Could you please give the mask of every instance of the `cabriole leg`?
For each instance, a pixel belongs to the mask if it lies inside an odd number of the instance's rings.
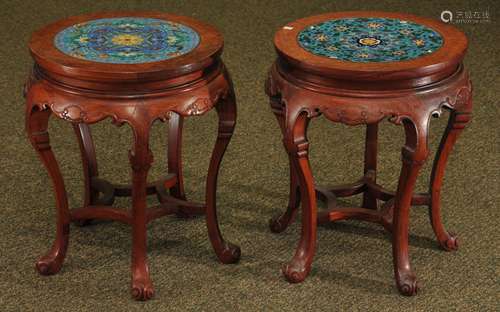
[[[450,115],[447,127],[444,133],[434,160],[431,176],[429,193],[431,194],[431,201],[429,207],[430,220],[437,239],[440,245],[444,250],[449,251],[458,250],[458,239],[455,234],[447,232],[441,220],[440,205],[440,193],[445,170],[448,157],[459,135],[471,118],[471,114],[452,111]]]
[[[26,129],[31,142],[47,170],[52,181],[56,199],[56,206],[57,210],[56,219],[56,236],[50,251],[39,259],[36,264],[37,271],[43,275],[50,275],[59,272],[64,261],[68,245],[70,222],[70,217],[68,207],[68,201],[63,179],[56,159],[50,145],[49,134],[47,130],[48,126],[48,122],[51,112],[48,108],[41,110],[37,107],[28,106],[28,110],[26,118]]]
[[[234,263],[240,259],[241,251],[239,247],[223,239],[218,223],[216,203],[216,195],[218,174],[221,161],[232,136],[236,122],[236,106],[234,94],[232,88],[227,97],[219,101],[216,106],[219,120],[218,125],[218,134],[211,158],[207,177],[206,190],[206,222],[210,241],[217,256],[220,261],[225,264]]]
[[[134,139],[135,140],[133,149],[129,153],[129,157],[132,169],[132,249],[132,263],[131,267],[132,273],[132,288],[131,286],[132,296],[137,300],[147,300],[153,297],[154,291],[152,283],[150,279],[147,261],[147,238],[146,197],[147,175],[153,161],[153,155],[149,148],[149,123],[133,125]]]
[[[294,283],[300,282],[304,280],[310,272],[316,246],[317,218],[317,210],[316,197],[313,179],[308,157],[308,148],[309,144],[306,135],[307,128],[309,121],[307,114],[303,113],[297,117],[292,129],[286,131],[290,134],[285,138],[288,152],[294,164],[296,171],[300,187],[302,212],[302,223],[301,236],[299,244],[295,254],[291,261],[283,267],[283,273],[288,281]]]
[[[300,197],[299,184],[294,163],[291,156],[289,156],[289,175],[290,179],[289,202],[286,211],[277,215],[270,220],[270,228],[273,233],[282,233],[294,220],[300,203]],[[282,132],[283,138],[286,134],[286,127],[284,113],[284,108],[279,98],[271,98],[271,106]]]
[[[404,295],[411,296],[416,294],[419,288],[415,274],[412,270],[410,264],[408,242],[409,220],[409,213],[413,191],[419,172],[426,159],[428,154],[427,141],[427,128],[428,118],[425,116],[416,121],[411,121],[407,119],[403,120],[406,137],[406,142],[402,150],[402,167],[397,190],[395,201],[394,215],[392,236],[393,244],[393,256],[395,277],[399,291]]]

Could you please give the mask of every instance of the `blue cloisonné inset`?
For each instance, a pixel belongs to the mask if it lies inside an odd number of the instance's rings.
[[[316,55],[322,56],[345,61],[358,62],[388,62],[410,60],[437,51],[443,44],[443,38],[438,32],[426,26],[403,20],[390,18],[347,18],[327,21],[307,27],[298,34],[298,42],[302,48]]]
[[[200,40],[198,33],[191,28],[178,23],[158,19],[148,18],[124,17],[122,18],[110,18],[94,20],[74,25],[65,29],[57,34],[54,39],[55,46],[64,53],[77,58],[96,62],[126,64],[133,64],[160,61],[170,59],[190,52],[199,44]]]

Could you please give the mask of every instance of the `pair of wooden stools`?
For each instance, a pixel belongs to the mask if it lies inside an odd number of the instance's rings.
[[[210,241],[221,263],[234,263],[240,259],[240,248],[222,239],[218,225],[216,210],[216,189],[219,166],[232,135],[236,121],[235,97],[230,77],[220,58],[223,42],[221,34],[211,26],[190,18],[161,13],[127,12],[72,17],[47,26],[33,34],[29,47],[36,64],[25,87],[26,105],[26,131],[54,183],[57,209],[57,231],[52,249],[35,264],[42,275],[55,274],[60,270],[67,250],[70,222],[85,224],[94,219],[111,219],[132,225],[132,294],[135,299],[148,300],[154,294],[146,259],[146,225],[153,219],[172,213],[182,217],[205,214]],[[471,84],[462,63],[467,46],[466,36],[453,27],[434,20],[403,14],[376,12],[345,12],[309,17],[288,24],[277,32],[274,41],[278,57],[269,74],[265,88],[281,129],[290,164],[290,189],[288,210],[271,221],[272,232],[282,232],[294,218],[300,202],[302,209],[302,228],[300,242],[292,261],[282,269],[289,282],[300,282],[309,274],[315,250],[317,223],[348,219],[359,219],[379,223],[392,233],[394,269],[398,289],[405,295],[414,295],[419,287],[408,257],[408,234],[409,210],[412,205],[428,205],[433,229],[441,246],[446,250],[457,249],[457,237],[445,231],[440,218],[440,191],[447,158],[458,135],[471,117]],[[306,134],[309,121],[320,114],[332,121],[350,125],[367,124],[364,175],[357,183],[328,189],[315,186],[308,159],[309,143]],[[184,117],[201,115],[215,107],[219,117],[218,132],[207,175],[205,204],[187,201],[184,193],[181,160],[181,138]],[[118,125],[127,124],[132,128],[134,140],[129,155],[132,172],[131,186],[115,185],[98,177],[95,150],[88,125],[109,117]],[[83,207],[69,210],[63,179],[49,142],[48,121],[51,114],[71,122],[80,146],[85,180],[85,198]],[[402,168],[396,193],[389,191],[376,183],[377,145],[377,123],[386,118],[392,123],[404,125],[406,141],[402,149]],[[434,162],[429,191],[423,194],[414,194],[413,190],[419,171],[428,155],[428,133],[430,117],[441,113],[443,107],[451,110],[450,118]],[[149,144],[150,128],[155,120],[168,121],[168,174],[157,182],[148,183],[147,178],[153,159]],[[354,195],[363,193],[362,208],[336,208],[336,198]],[[111,207],[116,196],[132,196],[132,210]],[[159,206],[147,208],[145,196],[157,194]],[[329,210],[317,212],[317,198],[328,203]]]

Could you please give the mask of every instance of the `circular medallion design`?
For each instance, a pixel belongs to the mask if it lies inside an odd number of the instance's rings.
[[[55,46],[64,53],[73,57],[96,62],[122,64],[132,64],[161,61],[173,58],[190,52],[199,44],[200,38],[197,32],[191,28],[182,24],[164,20],[149,18],[125,17],[121,18],[110,18],[93,20],[68,27],[57,34],[54,39]]]
[[[426,26],[403,20],[391,18],[348,18],[330,20],[307,27],[300,32],[297,39],[300,46],[309,52],[317,55],[345,61],[358,62],[388,62],[410,60],[437,51],[443,44],[443,38],[438,32]]]

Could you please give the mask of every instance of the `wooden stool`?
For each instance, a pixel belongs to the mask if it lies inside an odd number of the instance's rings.
[[[396,281],[400,292],[405,295],[414,295],[418,288],[416,277],[411,268],[408,253],[408,234],[409,208],[413,205],[425,205],[429,207],[431,223],[440,245],[446,250],[457,250],[457,236],[447,232],[442,224],[440,214],[440,190],[448,156],[459,134],[471,117],[471,84],[462,63],[467,46],[467,40],[464,34],[453,27],[437,21],[405,14],[377,12],[340,12],[305,18],[288,24],[278,31],[274,40],[278,58],[271,70],[266,86],[272,109],[277,118],[283,134],[285,147],[289,155],[290,169],[290,194],[288,208],[283,214],[271,220],[271,231],[282,232],[293,220],[300,202],[302,206],[302,229],[300,242],[292,261],[283,267],[283,273],[290,282],[301,282],[309,274],[315,250],[317,223],[349,219],[357,219],[379,223],[392,234],[394,269]],[[367,124],[366,137],[364,175],[357,183],[332,188],[315,187],[308,159],[309,144],[306,133],[309,120],[322,114],[331,121],[352,125]],[[397,191],[392,193],[376,183],[377,137],[378,122],[387,117],[391,123],[405,126],[406,141],[402,149],[402,166]],[[450,118],[435,159],[428,193],[412,194],[419,171],[428,155],[428,129],[431,116],[439,116],[443,107],[451,110]],[[336,206],[335,198],[351,196],[363,192],[362,208],[344,208]],[[317,199],[327,202],[329,210],[317,213]]]
[[[154,292],[149,275],[146,257],[146,226],[151,220],[174,213],[182,218],[205,213],[210,241],[220,261],[224,263],[234,263],[240,258],[240,249],[223,239],[218,227],[216,211],[216,188],[219,166],[235,127],[236,111],[234,92],[230,78],[220,58],[223,42],[221,34],[211,26],[190,18],[161,13],[128,13],[97,14],[72,17],[49,25],[33,34],[29,47],[36,64],[25,88],[26,104],[26,130],[33,145],[49,173],[54,186],[57,210],[57,231],[52,249],[35,264],[38,272],[43,275],[55,274],[60,270],[67,250],[70,221],[84,224],[93,219],[109,219],[129,224],[133,227],[132,274],[132,296],[140,301],[150,299]],[[206,204],[187,201],[184,193],[181,156],[181,136],[184,117],[202,115],[214,107],[217,111],[219,119],[218,135],[210,162],[206,185]],[[95,150],[88,125],[109,117],[117,125],[128,124],[133,131],[134,139],[129,155],[132,172],[132,184],[128,186],[115,185],[98,177]],[[74,128],[81,151],[85,181],[85,200],[81,208],[69,210],[63,179],[49,142],[48,121],[51,114],[71,122]],[[153,160],[149,145],[150,127],[155,120],[168,121],[168,174],[158,182],[148,183],[147,176]],[[111,207],[115,196],[131,196],[133,206],[130,211]],[[160,206],[146,208],[146,195],[157,194]]]

